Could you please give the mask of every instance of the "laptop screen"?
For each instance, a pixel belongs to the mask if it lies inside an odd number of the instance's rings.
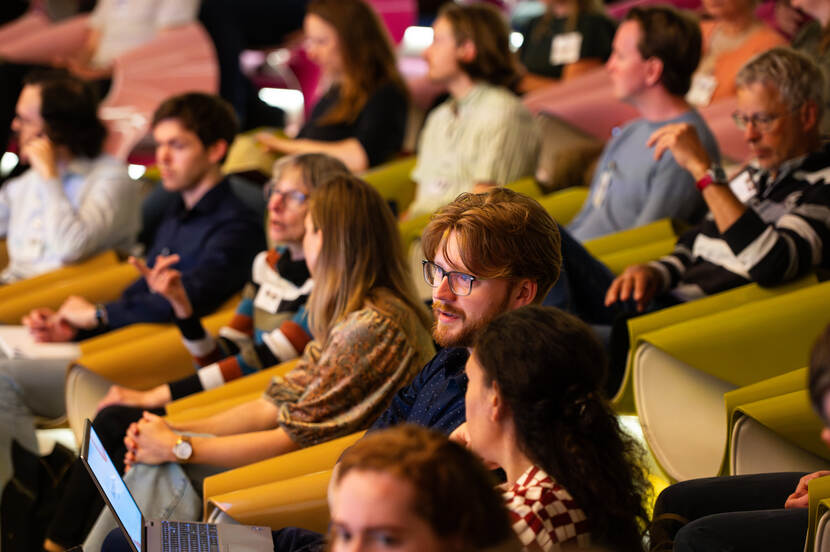
[[[91,424],[88,424],[89,431],[88,456],[86,460],[90,470],[103,490],[115,514],[119,519],[133,543],[136,550],[142,550],[141,541],[143,529],[142,514],[122,478],[113,464]]]

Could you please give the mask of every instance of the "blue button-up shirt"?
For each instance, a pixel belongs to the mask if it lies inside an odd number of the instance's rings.
[[[181,261],[174,267],[181,271],[183,284],[198,317],[214,311],[250,278],[250,269],[254,256],[266,246],[261,222],[234,194],[227,180],[223,180],[204,195],[198,203],[188,210],[180,197],[171,205],[159,227],[147,256],[148,265],[153,266],[157,255],[179,254]],[[110,329],[141,322],[166,322],[172,318],[172,309],[166,299],[150,292],[144,279],[140,278],[125,290],[120,298],[105,305]]]
[[[400,390],[395,396],[391,404],[372,426],[371,430],[381,429],[404,423],[413,423],[449,434],[466,420],[464,399],[468,382],[464,369],[469,353],[466,348],[448,348],[442,350],[423,368],[410,385]]]

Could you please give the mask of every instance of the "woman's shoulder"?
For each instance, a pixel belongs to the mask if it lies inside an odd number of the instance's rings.
[[[546,549],[546,545],[576,538],[581,544],[589,542],[590,525],[584,513],[575,502],[569,492],[539,466],[531,466],[504,494],[505,502],[516,532],[525,546],[534,541]],[[561,539],[561,532],[555,529],[569,526],[566,539]],[[530,518],[536,518],[540,523],[529,523]]]
[[[378,336],[382,334],[396,334],[403,335],[409,338],[421,332],[427,332],[413,308],[403,300],[384,287],[373,291],[370,298],[365,301],[363,307],[348,314],[337,324],[332,329],[332,336],[336,333],[340,334],[369,333]]]

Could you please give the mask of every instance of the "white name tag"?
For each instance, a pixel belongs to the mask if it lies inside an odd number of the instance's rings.
[[[718,84],[716,79],[713,75],[703,74],[695,74],[689,91],[686,97],[687,101],[695,106],[702,107],[709,105],[715,90]]]
[[[573,63],[580,59],[581,47],[583,36],[578,32],[571,32],[555,36],[552,42],[550,57],[550,61],[551,65],[561,65]]]
[[[254,306],[259,309],[272,314],[276,313],[282,299],[283,294],[275,287],[269,284],[264,284],[260,286],[254,300]]]
[[[601,175],[595,192],[592,199],[592,202],[595,208],[599,208],[603,203],[609,189],[612,177],[612,168],[607,168]]]
[[[750,199],[756,195],[757,191],[754,184],[751,179],[748,171],[744,171],[732,180],[729,184],[730,188],[735,195],[742,203],[746,204]]]

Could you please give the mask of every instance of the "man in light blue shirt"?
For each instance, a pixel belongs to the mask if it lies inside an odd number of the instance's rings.
[[[717,163],[720,157],[715,139],[702,118],[684,99],[700,57],[701,35],[697,24],[673,9],[663,6],[632,9],[619,28],[614,39],[612,54],[606,66],[612,81],[615,97],[633,105],[642,117],[616,131],[606,146],[598,163],[586,205],[566,229],[580,242],[668,217],[694,223],[705,214],[705,206],[694,186],[694,180],[670,155],[655,159],[653,149],[647,146],[648,139],[654,131],[668,124],[685,122],[694,126],[712,160]]]
[[[0,281],[8,283],[38,275],[84,259],[106,249],[117,249],[126,253],[133,244],[140,225],[139,184],[128,177],[125,164],[101,153],[106,130],[97,116],[97,97],[88,84],[59,72],[34,73],[28,78],[19,98],[12,127],[18,135],[21,158],[32,166],[20,176],[7,182],[0,190],[0,235],[6,235],[9,263],[0,275]]]

